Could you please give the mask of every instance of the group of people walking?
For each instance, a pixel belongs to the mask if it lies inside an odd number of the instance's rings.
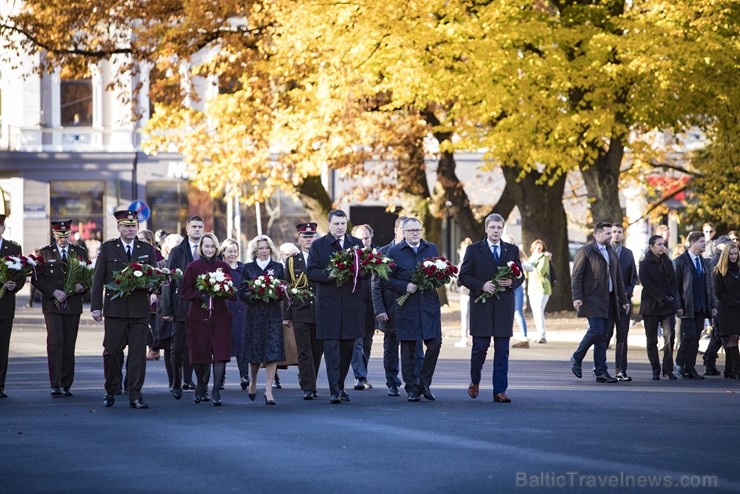
[[[423,238],[423,226],[417,218],[401,216],[396,222],[394,240],[376,250],[393,262],[388,278],[357,272],[357,282],[339,284],[329,268],[336,253],[348,249],[374,248],[370,225],[360,225],[348,235],[346,212],[333,209],[328,216],[328,234],[318,237],[316,222],[297,224],[297,247],[282,257],[270,237],[261,234],[248,243],[245,263],[240,262],[239,242],[229,238],[221,244],[214,234],[205,232],[205,222],[198,215],[188,218],[185,236],[168,235],[157,248],[132,211],[114,212],[120,236],[101,244],[90,286],[67,286],[70,258],[87,263],[87,251],[69,242],[71,220],[52,220],[53,243],[41,249],[31,284],[42,293],[51,393],[55,397],[72,396],[75,345],[85,293],[89,290],[92,318],[104,322],[103,357],[106,408],[125,390],[131,409],[148,409],[142,393],[148,356],[156,359],[163,348],[171,395],[178,400],[190,389],[195,403],[208,402],[221,407],[227,362],[236,358],[240,385],[252,402],[256,399],[260,368],[265,368],[264,403],[277,405],[272,389],[279,386],[278,366],[298,364],[298,381],[305,401],[319,398],[317,376],[323,355],[331,405],[352,401],[344,382],[351,366],[355,375],[354,390],[368,389],[367,366],[375,327],[383,332],[383,362],[388,396],[397,397],[402,385],[408,401],[434,400],[433,379],[442,342],[441,308],[437,291],[418,284],[418,265],[439,256],[437,246]],[[642,285],[640,312],[643,318],[653,379],[704,379],[695,368],[699,341],[706,319],[713,320],[716,339],[727,355],[724,377],[740,378],[738,347],[740,307],[740,265],[737,236],[712,241],[713,258],[703,258],[708,239],[699,231],[688,234],[686,251],[671,261],[667,254],[667,234],[652,236],[637,269],[634,254],[623,245],[624,227],[597,221],[593,241],[576,252],[572,275],[573,305],[579,316],[589,319],[586,334],[571,358],[571,372],[581,379],[584,355],[593,347],[593,377],[599,382],[628,381],[627,339],[632,295],[638,280]],[[502,240],[506,220],[496,213],[484,219],[485,238],[464,248],[457,281],[469,298],[469,332],[472,338],[468,395],[476,400],[489,347],[493,346],[492,401],[507,404],[509,349],[525,270],[529,270],[530,297],[541,342],[545,343],[544,308],[552,289],[549,260],[544,242],[536,240],[526,261],[515,243]],[[182,278],[122,295],[116,288],[118,274],[133,264],[163,268],[170,273],[183,272]],[[25,279],[4,281],[0,306],[0,397],[4,397],[8,349],[16,294]],[[272,279],[313,296],[291,297],[256,296],[255,289],[263,279]],[[234,288],[220,297],[203,290],[203,278],[217,273]],[[0,215],[0,254],[21,255],[20,245],[1,237],[5,216]],[[615,377],[609,375],[605,349],[616,330]],[[705,375],[718,375],[710,350],[705,358]],[[680,320],[680,348],[673,363],[676,317]],[[288,360],[287,341],[295,339],[296,355]],[[661,332],[664,341],[661,357],[657,344]]]

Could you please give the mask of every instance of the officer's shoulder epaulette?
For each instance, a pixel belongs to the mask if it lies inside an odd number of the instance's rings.
[[[8,242],[9,244],[14,245],[20,247],[20,244],[10,239],[3,239],[4,242]]]
[[[118,237],[114,238],[108,239],[103,242],[105,244],[109,243],[113,243],[119,240],[119,238]]]

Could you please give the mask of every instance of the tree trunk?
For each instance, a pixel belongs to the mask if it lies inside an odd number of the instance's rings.
[[[598,221],[623,222],[623,213],[619,200],[619,179],[620,169],[624,152],[624,147],[621,139],[612,137],[608,150],[601,149],[593,164],[582,164],[581,171],[587,191],[591,214],[592,223]]]
[[[311,220],[319,224],[319,230],[328,231],[328,214],[332,207],[332,201],[321,180],[320,176],[309,176],[301,183],[297,190]]]
[[[539,239],[543,241],[553,255],[552,262],[557,281],[547,307],[547,311],[572,310],[567,225],[566,213],[562,202],[566,178],[563,174],[553,185],[536,183],[542,174],[531,172],[521,179],[516,180],[521,170],[517,167],[504,166],[503,172],[520,212],[522,224],[522,242],[525,258],[529,256],[529,247],[534,240]]]

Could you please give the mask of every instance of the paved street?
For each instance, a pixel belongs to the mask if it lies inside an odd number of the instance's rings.
[[[330,406],[322,368],[320,400],[302,401],[294,368],[281,372],[284,389],[275,392],[277,407],[249,401],[238,385],[235,363],[229,364],[222,408],[207,403],[193,404],[191,392],[178,402],[168,393],[163,361],[149,362],[144,394],[149,410],[130,410],[124,394],[111,409],[102,407],[102,324],[93,323],[86,312],[80,336],[74,397],[50,398],[40,309],[20,309],[12,340],[6,399],[0,401],[0,469],[2,492],[271,492],[380,493],[559,491],[576,492],[740,492],[737,446],[740,442],[738,422],[740,382],[716,377],[701,381],[652,381],[643,347],[630,347],[632,383],[598,384],[592,379],[575,379],[567,362],[582,322],[570,319],[554,321],[549,344],[511,350],[510,405],[491,402],[490,356],[484,371],[487,378],[476,401],[467,396],[469,349],[454,348],[455,337],[447,334],[433,386],[437,401],[414,403],[386,396],[380,358],[382,336],[376,336],[370,367],[371,390],[349,392],[353,402]]]

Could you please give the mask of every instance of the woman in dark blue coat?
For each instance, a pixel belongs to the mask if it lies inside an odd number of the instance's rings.
[[[285,360],[283,340],[283,322],[280,301],[265,302],[260,300],[249,300],[249,291],[246,282],[262,275],[268,275],[281,280],[285,279],[284,269],[279,260],[279,254],[271,239],[265,235],[259,235],[250,241],[247,252],[248,262],[242,267],[242,278],[239,292],[240,296],[247,304],[244,345],[240,358],[243,362],[249,364],[251,376],[248,393],[251,401],[256,397],[257,375],[261,364],[265,364],[266,372],[265,400],[268,405],[275,405],[272,393],[272,386],[278,362]]]
[[[231,333],[231,342],[230,355],[236,358],[240,375],[240,383],[242,390],[246,390],[249,383],[249,368],[248,363],[239,358],[244,347],[244,339],[246,308],[244,301],[240,299],[227,301],[232,318]],[[239,261],[239,246],[237,241],[232,238],[228,238],[222,243],[220,251],[222,258],[232,268],[232,280],[235,287],[240,287],[241,285],[243,263]],[[220,383],[222,388],[224,383]]]

